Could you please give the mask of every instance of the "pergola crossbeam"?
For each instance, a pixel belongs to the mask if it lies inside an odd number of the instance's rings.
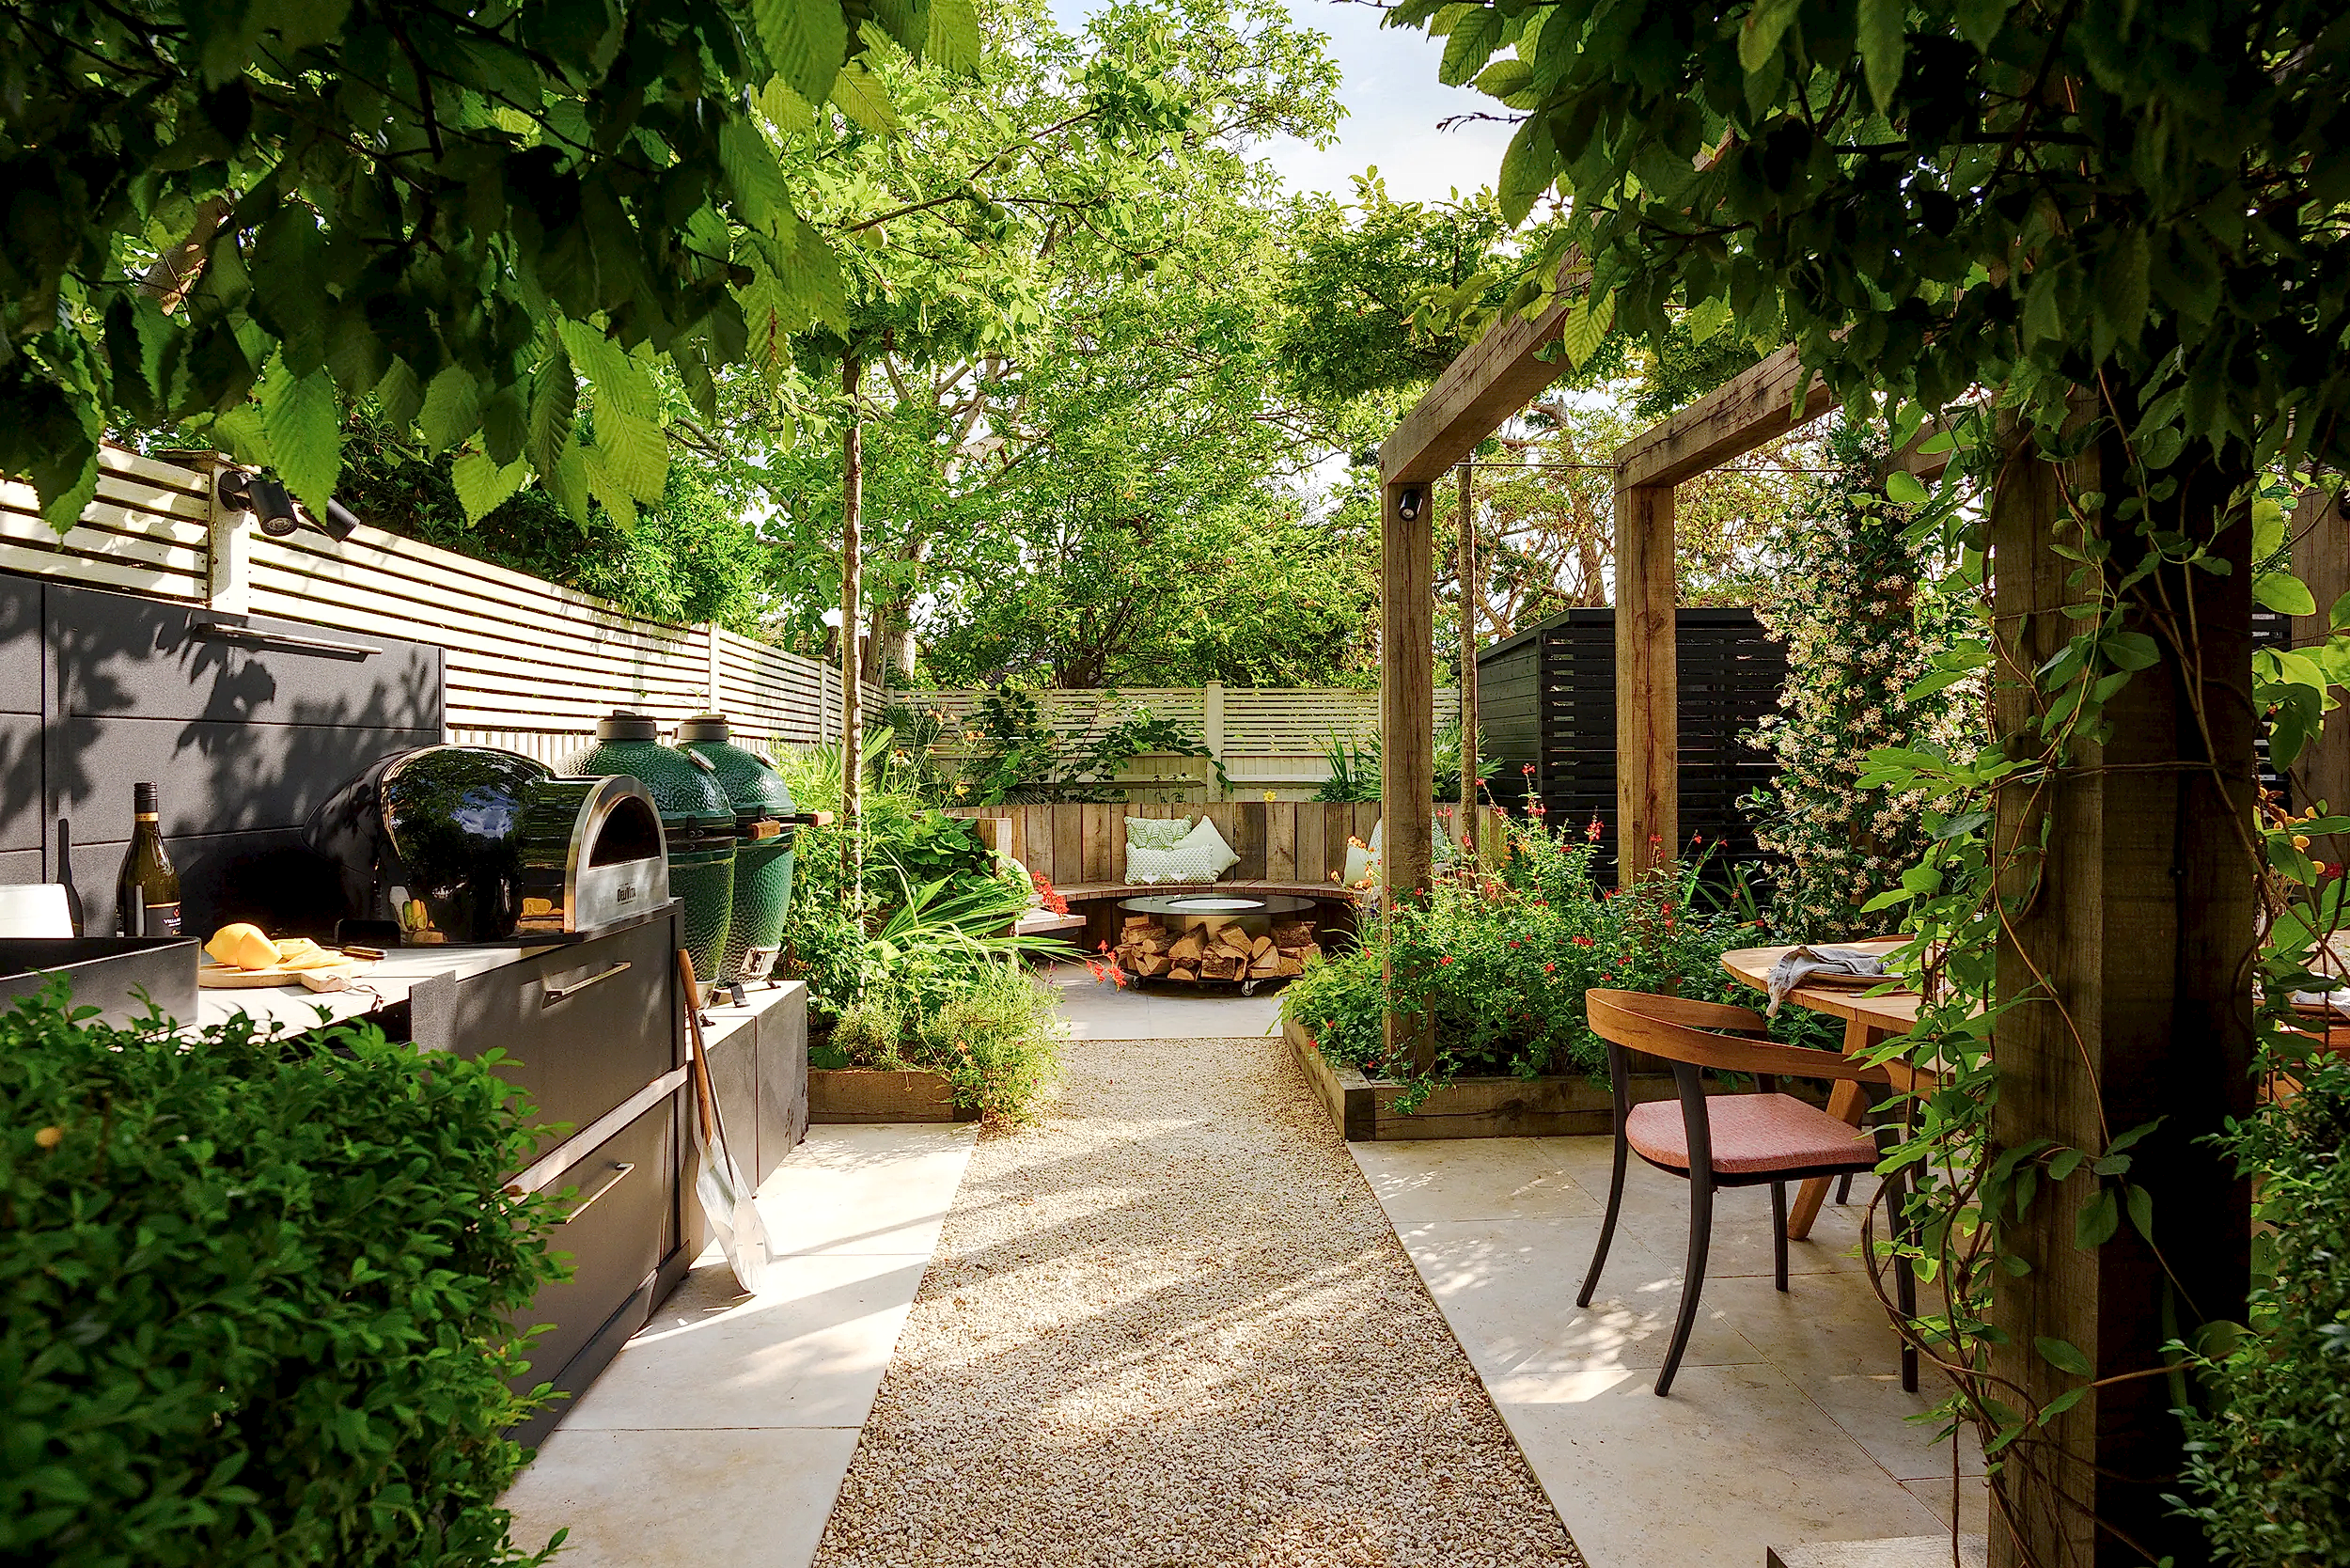
[[[1542,357],[1558,341],[1565,320],[1589,282],[1589,273],[1572,257],[1558,274],[1556,296],[1550,306],[1532,320],[1513,312],[1501,319],[1450,364],[1381,447],[1382,478],[1386,484],[1428,484],[1471,453],[1475,447],[1571,368],[1562,356]]]
[[[1691,479],[1826,414],[1836,401],[1825,382],[1812,379],[1798,408],[1794,399],[1804,377],[1796,346],[1791,343],[1616,449],[1619,489],[1668,487]]]

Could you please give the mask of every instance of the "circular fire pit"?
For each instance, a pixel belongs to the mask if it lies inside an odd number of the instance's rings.
[[[1316,907],[1313,900],[1289,895],[1204,891],[1136,897],[1120,902],[1119,910],[1162,926],[1175,938],[1170,950],[1174,956],[1161,974],[1137,971],[1136,980],[1163,978],[1191,983],[1236,985],[1243,995],[1251,995],[1260,983],[1281,978],[1276,954],[1269,968],[1263,962],[1272,947],[1272,929],[1277,919],[1308,915]]]

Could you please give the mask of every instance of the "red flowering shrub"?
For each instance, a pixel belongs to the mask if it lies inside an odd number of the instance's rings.
[[[1385,1059],[1383,968],[1392,957],[1399,1002],[1434,1014],[1439,1081],[1457,1075],[1539,1075],[1574,1070],[1604,1072],[1604,1047],[1588,1028],[1583,993],[1601,984],[1715,1000],[1755,1000],[1721,968],[1720,954],[1756,940],[1730,910],[1711,907],[1693,872],[1663,871],[1616,897],[1595,884],[1590,870],[1598,847],[1580,830],[1552,833],[1540,821],[1519,823],[1500,878],[1439,882],[1427,899],[1400,909],[1385,926],[1366,922],[1362,948],[1313,966],[1284,993],[1284,1014],[1305,1024],[1326,1057],[1376,1076],[1407,1077],[1409,1063]]]
[[[1067,899],[1057,892],[1048,879],[1031,870],[1028,874],[1044,909],[1054,914],[1065,916],[1071,913]]]

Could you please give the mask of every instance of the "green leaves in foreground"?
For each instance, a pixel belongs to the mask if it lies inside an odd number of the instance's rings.
[[[746,360],[773,368],[779,340],[845,311],[837,259],[801,217],[759,119],[834,102],[876,132],[896,124],[896,108],[864,59],[874,49],[933,50],[954,69],[975,65],[981,37],[973,0],[893,0],[857,27],[839,0],[548,0],[484,10],[398,0],[364,7],[142,0],[123,7],[44,7],[0,15],[0,57],[15,63],[15,89],[0,95],[0,186],[12,194],[0,242],[0,474],[28,477],[52,525],[69,527],[94,490],[102,431],[172,429],[275,468],[306,506],[321,509],[340,473],[343,412],[363,400],[432,452],[459,448],[466,507],[491,503],[535,472],[577,519],[592,493],[620,510],[657,496],[666,461],[660,410],[591,381],[600,400],[594,447],[573,445],[578,328],[643,368],[666,365],[699,415],[714,417],[716,370]]]
[[[2071,388],[2103,384],[2130,416],[2134,461],[2157,475],[2188,456],[2239,443],[2284,467],[2340,466],[2350,447],[2350,384],[2330,371],[2350,317],[2340,291],[2350,238],[2332,218],[2350,191],[2350,123],[2341,108],[2350,39],[2331,0],[2176,0],[2176,4],[2047,7],[1979,0],[1753,0],[1727,7],[1671,0],[1399,0],[1385,20],[1443,39],[1442,81],[1475,85],[1518,119],[1496,191],[1512,225],[1552,201],[1560,218],[1528,237],[1527,275],[1547,279],[1572,252],[1600,295],[1617,290],[1617,327],[1661,344],[1682,313],[1722,301],[1743,339],[1794,342],[1850,408],[1885,397],[1941,410],[1983,385],[2044,430],[2062,427]]]
[[[524,1373],[529,1305],[557,1269],[545,1250],[554,1198],[506,1196],[506,1175],[529,1158],[526,1109],[494,1075],[495,1058],[424,1058],[369,1027],[271,1041],[244,1019],[184,1039],[164,1019],[118,1029],[67,1015],[59,988],[0,1018],[0,1208],[8,1229],[0,1264],[0,1560],[71,1568],[292,1568],[329,1563],[481,1568],[540,1560],[511,1544],[498,1497],[525,1457],[501,1433],[534,1406],[508,1386]]]

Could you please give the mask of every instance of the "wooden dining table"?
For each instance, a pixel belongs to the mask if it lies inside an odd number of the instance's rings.
[[[1791,989],[1785,1002],[1844,1022],[1843,1054],[1856,1058],[1888,1037],[1914,1029],[1922,997],[1904,988],[1870,996],[1871,985],[1814,982]],[[1722,964],[1734,979],[1768,995],[1768,974],[1793,947],[1784,945],[1731,950],[1723,954]],[[1792,1241],[1807,1238],[1830,1187],[1830,1178],[1815,1178],[1803,1183],[1789,1212],[1787,1231]],[[2322,1048],[2350,1058],[2350,1022],[2313,1008],[2304,1032]],[[1871,1103],[1866,1089],[1840,1079],[1831,1089],[1827,1110],[1850,1125],[1859,1126]],[[1907,1094],[1929,1091],[1940,1081],[1933,1070],[1896,1058],[1882,1064],[1894,1090]],[[1893,951],[1909,940],[1902,936],[1836,942],[1834,946],[1880,953]],[[2264,1087],[2265,1096],[2289,1095],[2295,1087],[2289,1077]]]
[[[1844,1022],[1843,1054],[1854,1058],[1893,1035],[1908,1033],[1915,1026],[1922,997],[1906,989],[1869,996],[1867,987],[1813,981],[1789,991],[1785,1002]],[[1769,973],[1793,948],[1785,945],[1729,950],[1722,955],[1723,967],[1735,979],[1767,994]],[[1829,1190],[1832,1178],[1813,1178],[1803,1183],[1788,1214],[1787,1233],[1791,1241],[1807,1238]],[[1848,1080],[1838,1080],[1830,1091],[1827,1110],[1849,1125],[1860,1126],[1871,1103],[1868,1089]],[[1886,1065],[1896,1089],[1909,1092],[1931,1082],[1930,1074],[1896,1061]],[[1889,952],[1904,945],[1906,937],[1888,937],[1835,943],[1837,947],[1876,953]]]

